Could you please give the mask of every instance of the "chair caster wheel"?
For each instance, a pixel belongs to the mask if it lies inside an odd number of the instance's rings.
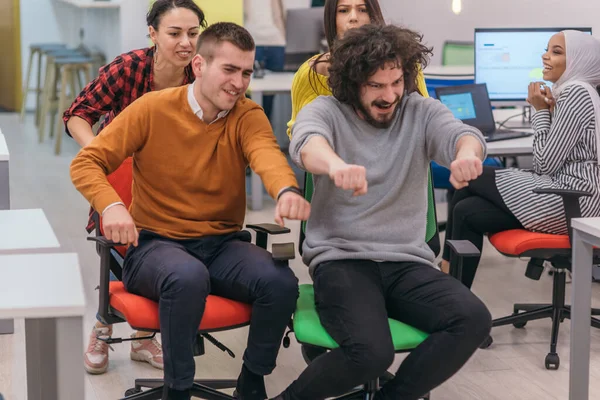
[[[131,396],[142,392],[142,390],[137,388],[131,388],[126,391],[125,392],[125,397]]]
[[[556,353],[548,353],[545,359],[545,365],[546,369],[551,370],[558,370],[560,364],[560,360],[558,354]]]
[[[480,344],[479,348],[482,349],[486,349],[490,347],[493,342],[493,338],[490,336],[488,336],[484,341],[484,342]]]
[[[528,322],[517,322],[519,323],[514,323],[512,324],[515,328],[520,329],[525,327],[527,323]],[[519,314],[518,310],[515,309],[512,315],[515,316]]]

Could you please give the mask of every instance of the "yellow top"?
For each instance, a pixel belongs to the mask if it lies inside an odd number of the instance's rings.
[[[291,89],[292,111],[292,115],[291,120],[287,123],[288,128],[287,133],[291,140],[291,129],[300,110],[319,96],[330,96],[332,93],[328,85],[328,77],[317,73],[309,73],[311,68],[311,63],[319,56],[314,56],[303,64],[299,68],[294,77]],[[421,69],[417,76],[417,87],[420,93],[425,97],[429,97],[425,82],[424,76]]]

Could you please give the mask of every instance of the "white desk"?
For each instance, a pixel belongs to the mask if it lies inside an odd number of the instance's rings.
[[[0,210],[0,254],[19,252],[26,250],[30,252],[38,249],[59,248],[59,243],[42,209],[27,209],[25,210]],[[10,334],[14,333],[14,323],[12,319],[0,319],[0,334]],[[3,276],[1,280],[6,280]]]
[[[578,218],[571,221],[573,232],[572,281],[571,326],[570,362],[569,400],[589,400],[590,338],[591,298],[593,246],[600,247],[600,218]]]
[[[9,159],[10,159],[8,147],[4,136],[0,129],[0,210],[6,209],[10,209],[10,194],[9,171]]]
[[[488,156],[516,156],[533,155],[533,136],[528,137],[491,142],[487,144]],[[493,111],[495,122],[498,123],[503,121],[511,116],[519,114],[523,109],[499,109]],[[521,117],[516,117],[514,120],[510,121],[505,124],[506,128],[529,132],[533,132],[532,128],[520,128],[514,127],[523,123]]]
[[[34,250],[52,248],[56,248],[60,246],[55,234],[42,209],[25,209],[21,210],[0,210],[0,254],[5,253],[23,252],[23,250]]]
[[[57,253],[53,254],[5,255],[0,256],[0,318],[25,318],[25,327],[28,400],[51,400],[84,399],[84,373],[81,364],[81,350],[83,346],[83,317],[85,309],[85,300],[77,254],[73,253],[64,254]]]
[[[436,79],[474,79],[474,66],[447,66],[431,65],[426,67],[423,71],[425,78]]]
[[[249,88],[252,100],[262,107],[263,101],[263,95],[272,95],[286,93],[291,91],[294,73],[290,72],[273,72],[267,71],[263,78],[252,78]],[[260,177],[252,170],[251,181],[251,197],[250,210],[261,210],[263,206],[263,186]]]

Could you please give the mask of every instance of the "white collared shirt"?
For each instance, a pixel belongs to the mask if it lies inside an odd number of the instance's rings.
[[[199,119],[203,120],[204,113],[196,99],[194,95],[194,87],[196,80],[194,82],[188,85],[188,102],[191,108],[195,115],[197,115]],[[223,110],[217,114],[217,118],[213,121],[208,123],[209,125],[220,119],[228,115],[229,110]]]

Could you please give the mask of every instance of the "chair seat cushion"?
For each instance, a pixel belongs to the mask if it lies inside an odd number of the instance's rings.
[[[500,252],[504,254],[517,256],[531,250],[548,249],[570,249],[570,244],[568,235],[558,235],[532,232],[524,229],[513,229],[490,235],[489,239],[492,245]]]
[[[109,288],[111,307],[123,315],[129,324],[135,329],[146,329],[156,331],[160,330],[158,303],[144,297],[129,293],[125,289],[123,283],[119,281],[112,281]],[[213,295],[208,295],[204,314],[198,330],[205,331],[216,331],[220,330],[248,324],[251,317],[251,305]]]
[[[316,309],[314,297],[314,290],[312,284],[302,284],[300,287],[300,293],[296,309],[293,320],[294,333],[298,341],[302,343],[329,349],[337,348],[338,344],[334,341],[321,324]],[[389,319],[389,323],[394,346],[396,351],[409,350],[416,347],[427,338],[428,334],[401,322],[393,319]]]

